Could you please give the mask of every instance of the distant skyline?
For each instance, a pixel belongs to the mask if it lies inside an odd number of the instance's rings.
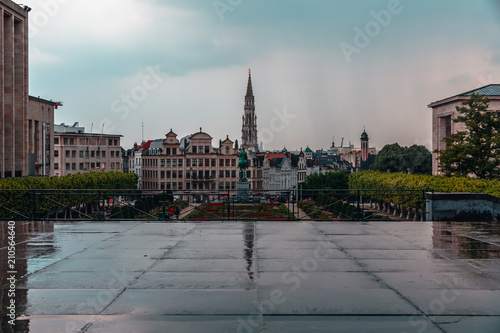
[[[72,124],[78,122],[89,131],[123,135],[122,146],[127,149],[142,139],[142,122],[144,118],[145,140],[162,138],[172,129],[180,136],[198,132],[200,127],[214,138],[214,145],[227,136],[241,142],[241,126],[248,73],[251,67],[259,134],[265,150],[286,148],[290,150],[329,148],[334,137],[337,146],[343,137],[346,145],[351,141],[357,148],[364,126],[370,138],[370,145],[380,150],[384,145],[397,142],[402,145],[422,144],[431,147],[431,111],[427,104],[491,83],[500,83],[500,0],[467,0],[386,0],[382,1],[298,0],[100,0],[24,0],[30,8],[30,95],[65,103],[55,114],[56,123]]]

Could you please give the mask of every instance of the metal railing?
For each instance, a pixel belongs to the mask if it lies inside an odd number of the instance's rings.
[[[162,221],[172,219],[179,219],[187,221],[219,220],[223,221],[238,220],[349,220],[354,221],[377,220],[425,220],[425,190],[385,190],[319,189],[309,190],[301,189],[260,191],[255,197],[251,191],[244,197],[236,190],[163,191],[147,190],[81,190],[60,189],[56,190],[0,190],[0,220],[38,220],[77,221],[81,220],[102,221],[145,220]]]

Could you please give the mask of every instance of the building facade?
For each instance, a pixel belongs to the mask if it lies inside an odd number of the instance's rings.
[[[22,7],[9,0],[0,0],[0,178],[21,177],[28,175],[27,111],[28,107],[28,13],[30,9],[26,6]]]
[[[38,97],[29,96],[28,110],[27,115],[27,150],[28,176],[50,176],[54,175],[54,160],[53,155],[54,147],[52,143],[54,136],[54,110],[62,104],[45,100]]]
[[[432,109],[432,148],[433,154],[432,169],[433,175],[440,175],[438,154],[434,151],[439,150],[446,150],[446,145],[443,139],[459,131],[465,131],[466,129],[464,123],[456,123],[452,121],[460,115],[456,108],[459,107],[463,107],[462,102],[470,98],[471,93],[481,94],[486,96],[490,99],[489,110],[494,111],[500,111],[500,84],[491,84],[486,86],[438,101],[429,104],[428,107]]]
[[[213,199],[217,192],[236,191],[239,177],[238,160],[238,152],[235,143],[227,137],[224,141],[219,140],[219,147],[214,147],[211,136],[201,130],[196,133],[185,137],[179,140],[176,133],[171,130],[166,136],[162,148],[149,149],[142,153],[142,189],[146,190],[171,191],[178,191],[194,193],[199,200]],[[249,162],[251,166],[247,171],[247,177],[251,187],[252,194],[257,195],[262,189],[262,182],[254,179],[261,175],[258,171],[259,166],[258,158],[249,154]]]
[[[64,176],[79,173],[83,173],[95,171],[121,171],[122,149],[120,145],[121,135],[102,134],[86,133],[84,127],[79,127],[77,122],[72,127],[64,124],[59,125],[55,125],[54,134],[54,176]]]

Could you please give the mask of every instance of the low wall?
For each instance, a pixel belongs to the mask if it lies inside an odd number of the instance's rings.
[[[500,198],[485,194],[479,193],[425,193],[426,203],[426,215],[427,221],[500,221]]]

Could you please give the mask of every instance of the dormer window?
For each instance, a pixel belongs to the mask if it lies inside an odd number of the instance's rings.
[[[226,154],[229,154],[230,152],[230,151],[229,147],[226,147]]]

